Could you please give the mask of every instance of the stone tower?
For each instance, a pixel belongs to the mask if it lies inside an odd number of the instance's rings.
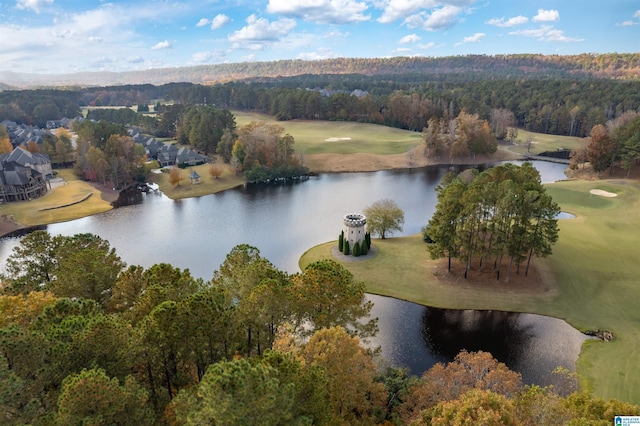
[[[352,250],[356,242],[359,242],[361,247],[365,239],[366,227],[366,216],[358,213],[351,213],[344,216],[343,220],[344,226],[344,242],[348,241],[349,245]]]

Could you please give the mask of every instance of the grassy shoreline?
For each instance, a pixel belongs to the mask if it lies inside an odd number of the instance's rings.
[[[489,309],[540,314],[562,319],[580,330],[609,330],[615,335],[613,342],[587,341],[576,363],[582,387],[593,391],[595,395],[640,404],[640,353],[640,311],[637,306],[640,295],[640,264],[637,260],[640,244],[634,231],[640,228],[640,215],[628,213],[640,211],[640,182],[625,180],[602,181],[565,181],[547,185],[548,190],[564,211],[576,214],[576,219],[560,220],[560,238],[549,258],[535,260],[536,271],[531,280],[513,281],[508,284],[500,282],[478,284],[462,278],[460,274],[449,275],[442,261],[429,260],[426,246],[419,235],[373,241],[379,252],[367,260],[341,263],[368,286],[366,291],[436,307],[466,309]],[[331,248],[337,243],[329,242],[310,249],[300,259],[300,268],[315,260],[332,257]],[[601,189],[618,194],[617,198],[604,198],[590,193],[590,189]]]

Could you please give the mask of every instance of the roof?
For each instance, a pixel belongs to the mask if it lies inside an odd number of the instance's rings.
[[[28,184],[31,177],[41,175],[41,173],[34,169],[22,166],[14,162],[3,162],[2,166],[0,169],[0,180],[3,185],[14,185],[19,186]]]
[[[190,176],[190,179],[197,179],[201,177],[195,170],[192,170],[192,172]]]
[[[42,154],[38,153],[32,153],[20,146],[17,146],[7,157],[2,159],[3,161],[10,162],[15,162],[23,166],[30,165],[28,164],[37,165],[46,164],[50,162],[48,158]]]

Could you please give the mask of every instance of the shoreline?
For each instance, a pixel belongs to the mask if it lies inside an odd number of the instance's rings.
[[[353,173],[422,168],[432,166],[446,165],[451,166],[466,165],[470,166],[512,160],[521,160],[525,158],[521,155],[513,152],[504,147],[499,147],[498,151],[491,155],[483,155],[461,161],[434,161],[424,156],[424,146],[420,145],[403,154],[387,155],[379,155],[363,153],[347,154],[313,154],[306,156],[305,162],[311,173],[315,174],[328,173]],[[28,226],[22,225],[3,214],[0,218],[0,239],[18,231],[55,223],[55,220]],[[105,187],[98,183],[89,183],[93,188],[100,192],[100,198],[111,204],[118,200],[120,191]]]

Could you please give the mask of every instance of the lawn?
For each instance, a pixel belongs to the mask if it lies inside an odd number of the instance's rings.
[[[530,132],[519,128],[518,133],[518,138],[515,140],[514,145],[509,147],[509,150],[521,154],[526,154],[528,142],[530,139],[532,142],[530,149],[530,154],[538,154],[547,151],[555,151],[559,149],[573,150],[579,148],[585,143],[583,138],[576,137],[562,136]]]
[[[90,184],[75,177],[71,170],[57,170],[58,176],[65,178],[66,184],[56,188],[40,198],[26,202],[16,202],[0,204],[0,216],[5,216],[17,223],[24,226],[30,226],[67,221],[103,212],[113,208],[110,203],[101,199],[101,192]]]
[[[566,181],[547,185],[548,190],[564,211],[574,213],[577,218],[560,220],[560,237],[550,258],[535,261],[537,272],[528,280],[518,279],[510,283],[471,282],[447,273],[442,261],[429,260],[426,246],[419,235],[373,241],[377,251],[367,260],[341,262],[359,279],[366,283],[368,292],[391,296],[430,306],[450,308],[487,309],[536,313],[564,319],[580,330],[609,330],[615,335],[613,342],[590,341],[584,346],[577,365],[582,386],[593,391],[595,395],[640,404],[640,326],[640,263],[638,259],[640,240],[637,236],[640,223],[640,186],[637,182],[617,180],[613,181]],[[337,242],[330,242],[310,249],[300,260],[300,268],[317,259],[332,258],[331,249]],[[590,189],[601,189],[618,194],[616,198],[604,198],[590,193]]]
[[[295,140],[295,151],[300,154],[322,154],[326,153],[343,154],[364,153],[382,155],[401,154],[422,143],[420,132],[413,132],[374,124],[350,122],[303,120],[277,121],[273,117],[263,114],[233,111],[238,127],[253,121],[262,121],[282,126]]]
[[[219,164],[223,169],[222,175],[217,178],[211,176],[209,173],[210,164],[204,164],[179,170],[184,179],[177,185],[171,185],[168,173],[150,173],[148,181],[158,184],[160,191],[170,198],[177,199],[202,196],[219,192],[245,184],[246,182],[243,176],[237,175],[234,168],[227,164]],[[197,184],[192,184],[189,177],[193,169],[201,176],[201,183]]]

